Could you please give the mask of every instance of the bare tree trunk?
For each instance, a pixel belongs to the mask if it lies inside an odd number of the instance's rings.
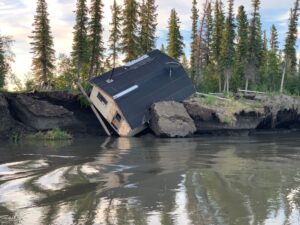
[[[282,76],[280,90],[280,94],[284,93],[283,92],[284,86],[285,77],[286,75],[287,63],[287,59],[285,56],[285,60]]]
[[[116,57],[114,53],[113,58],[113,68],[117,67],[116,66]]]
[[[81,81],[81,64],[78,60],[77,65],[77,77],[78,81],[82,82]]]
[[[230,86],[229,77],[228,75],[227,77],[227,93],[229,93]]]
[[[245,85],[245,90],[248,91],[248,87],[249,81],[247,77]]]
[[[90,80],[92,77],[94,73],[94,70],[93,65],[90,65],[88,79]]]
[[[97,62],[96,67],[90,79],[91,79],[96,76],[101,75],[98,73],[102,72],[100,66],[99,62],[98,64]]]
[[[222,90],[222,83],[221,76],[219,76],[219,91],[221,94]]]
[[[48,87],[47,71],[47,60],[45,60],[45,62],[43,64],[43,73],[42,77],[43,75],[43,80],[41,85],[41,89],[44,91],[46,91]]]
[[[197,70],[196,75],[199,77],[195,77],[196,84],[198,87],[200,81],[202,80],[202,62],[201,58],[202,44],[202,38],[204,26],[206,15],[207,8],[208,6],[209,0],[206,0],[204,4],[204,10],[203,15],[201,19],[199,32],[198,43],[197,54],[197,58],[196,63],[197,61],[197,67],[196,65]]]
[[[228,69],[226,69],[224,73],[224,87],[223,91],[225,94],[225,92],[229,93],[229,83],[230,73]]]
[[[94,48],[96,48],[95,44],[97,43],[93,42],[92,45],[93,45],[92,49],[92,53],[91,57],[89,61],[90,65],[88,75],[88,79],[90,80],[93,76],[95,72],[95,66],[97,58],[96,56],[97,52],[96,54],[96,49]]]
[[[227,81],[227,76],[229,75],[225,74],[224,75],[224,82],[223,93],[225,93],[227,89],[228,82]]]

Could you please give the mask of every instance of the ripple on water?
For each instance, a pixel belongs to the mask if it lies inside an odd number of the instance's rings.
[[[100,140],[81,142],[62,150],[40,149],[28,148],[15,158],[21,158],[24,152],[34,154],[26,154],[25,161],[0,164],[0,223],[25,225],[56,224],[66,225],[71,224],[133,224],[170,225],[192,224],[235,225],[262,224],[268,225],[279,224],[299,225],[300,214],[300,173],[299,169],[300,153],[300,140],[298,136],[291,138],[283,139],[277,136],[269,138],[211,138],[177,139],[176,140],[135,138],[125,139],[109,139],[109,144],[101,146]],[[69,156],[59,156],[64,153]]]
[[[81,172],[87,175],[91,175],[98,174],[100,171],[94,167],[93,167],[89,165],[83,165],[80,170],[81,170]]]
[[[30,191],[26,190],[25,186],[27,182],[28,182],[34,177],[26,177],[28,178],[23,178],[10,181],[7,182],[1,185],[0,186],[0,204],[4,206],[10,210],[13,211],[17,209],[28,207],[32,206],[36,200],[40,199],[41,195],[38,194]]]
[[[24,178],[32,176],[38,172],[39,172],[45,169],[49,166],[48,162],[44,160],[28,160],[26,161],[14,162],[3,164],[0,165],[0,182],[3,181],[9,181],[13,179],[17,179]]]
[[[35,181],[35,185],[36,184],[41,188],[45,190],[49,190],[54,191],[60,190],[64,188],[69,185],[67,181],[64,176],[70,168],[71,167],[63,167],[55,170],[42,176]]]
[[[30,171],[46,167],[48,166],[48,163],[44,160],[29,160],[25,161],[15,162],[3,164],[0,165],[0,176],[10,175],[27,172]]]

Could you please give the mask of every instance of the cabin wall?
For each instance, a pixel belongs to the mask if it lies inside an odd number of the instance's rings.
[[[148,127],[145,125],[141,125],[141,126],[134,129],[130,131],[129,136],[134,136],[140,133]]]
[[[121,115],[122,119],[119,126],[119,129],[117,130],[112,126],[115,131],[121,136],[132,136],[131,134],[132,130],[123,115],[113,98],[107,94],[97,87],[94,86],[91,93],[90,98],[93,103],[98,110],[107,121],[110,125],[111,124],[117,112]],[[98,93],[99,93],[104,97],[107,102],[107,104],[103,104],[99,99],[98,97]]]

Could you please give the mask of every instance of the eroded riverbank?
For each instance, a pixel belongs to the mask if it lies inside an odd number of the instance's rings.
[[[192,98],[182,103],[168,102],[162,102],[154,105],[149,112],[149,125],[155,135],[161,137],[182,137],[205,133],[215,134],[245,131],[283,129],[291,130],[300,128],[300,102],[297,98],[281,95],[283,96],[268,96],[264,98],[250,100],[242,99],[228,99],[222,100],[215,98]],[[63,92],[36,92],[34,93],[0,93],[0,139],[9,139],[15,136],[20,136],[59,128],[68,132],[76,137],[89,136],[105,136],[105,133],[92,111],[80,95]]]

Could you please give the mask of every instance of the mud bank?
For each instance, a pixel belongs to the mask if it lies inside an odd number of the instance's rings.
[[[237,132],[246,130],[267,132],[276,129],[300,129],[300,100],[287,96],[282,95],[251,100],[229,100],[224,101],[216,99],[192,98],[186,101],[180,103],[176,102],[162,102],[154,104],[150,110],[150,119],[149,127],[157,137],[182,137],[191,136],[196,134],[207,133],[219,135],[223,133]],[[63,92],[35,92],[33,93],[0,93],[0,139],[7,140],[16,133],[27,134],[59,128],[68,132],[75,136],[105,136],[105,133],[90,108],[80,102],[80,95]]]

